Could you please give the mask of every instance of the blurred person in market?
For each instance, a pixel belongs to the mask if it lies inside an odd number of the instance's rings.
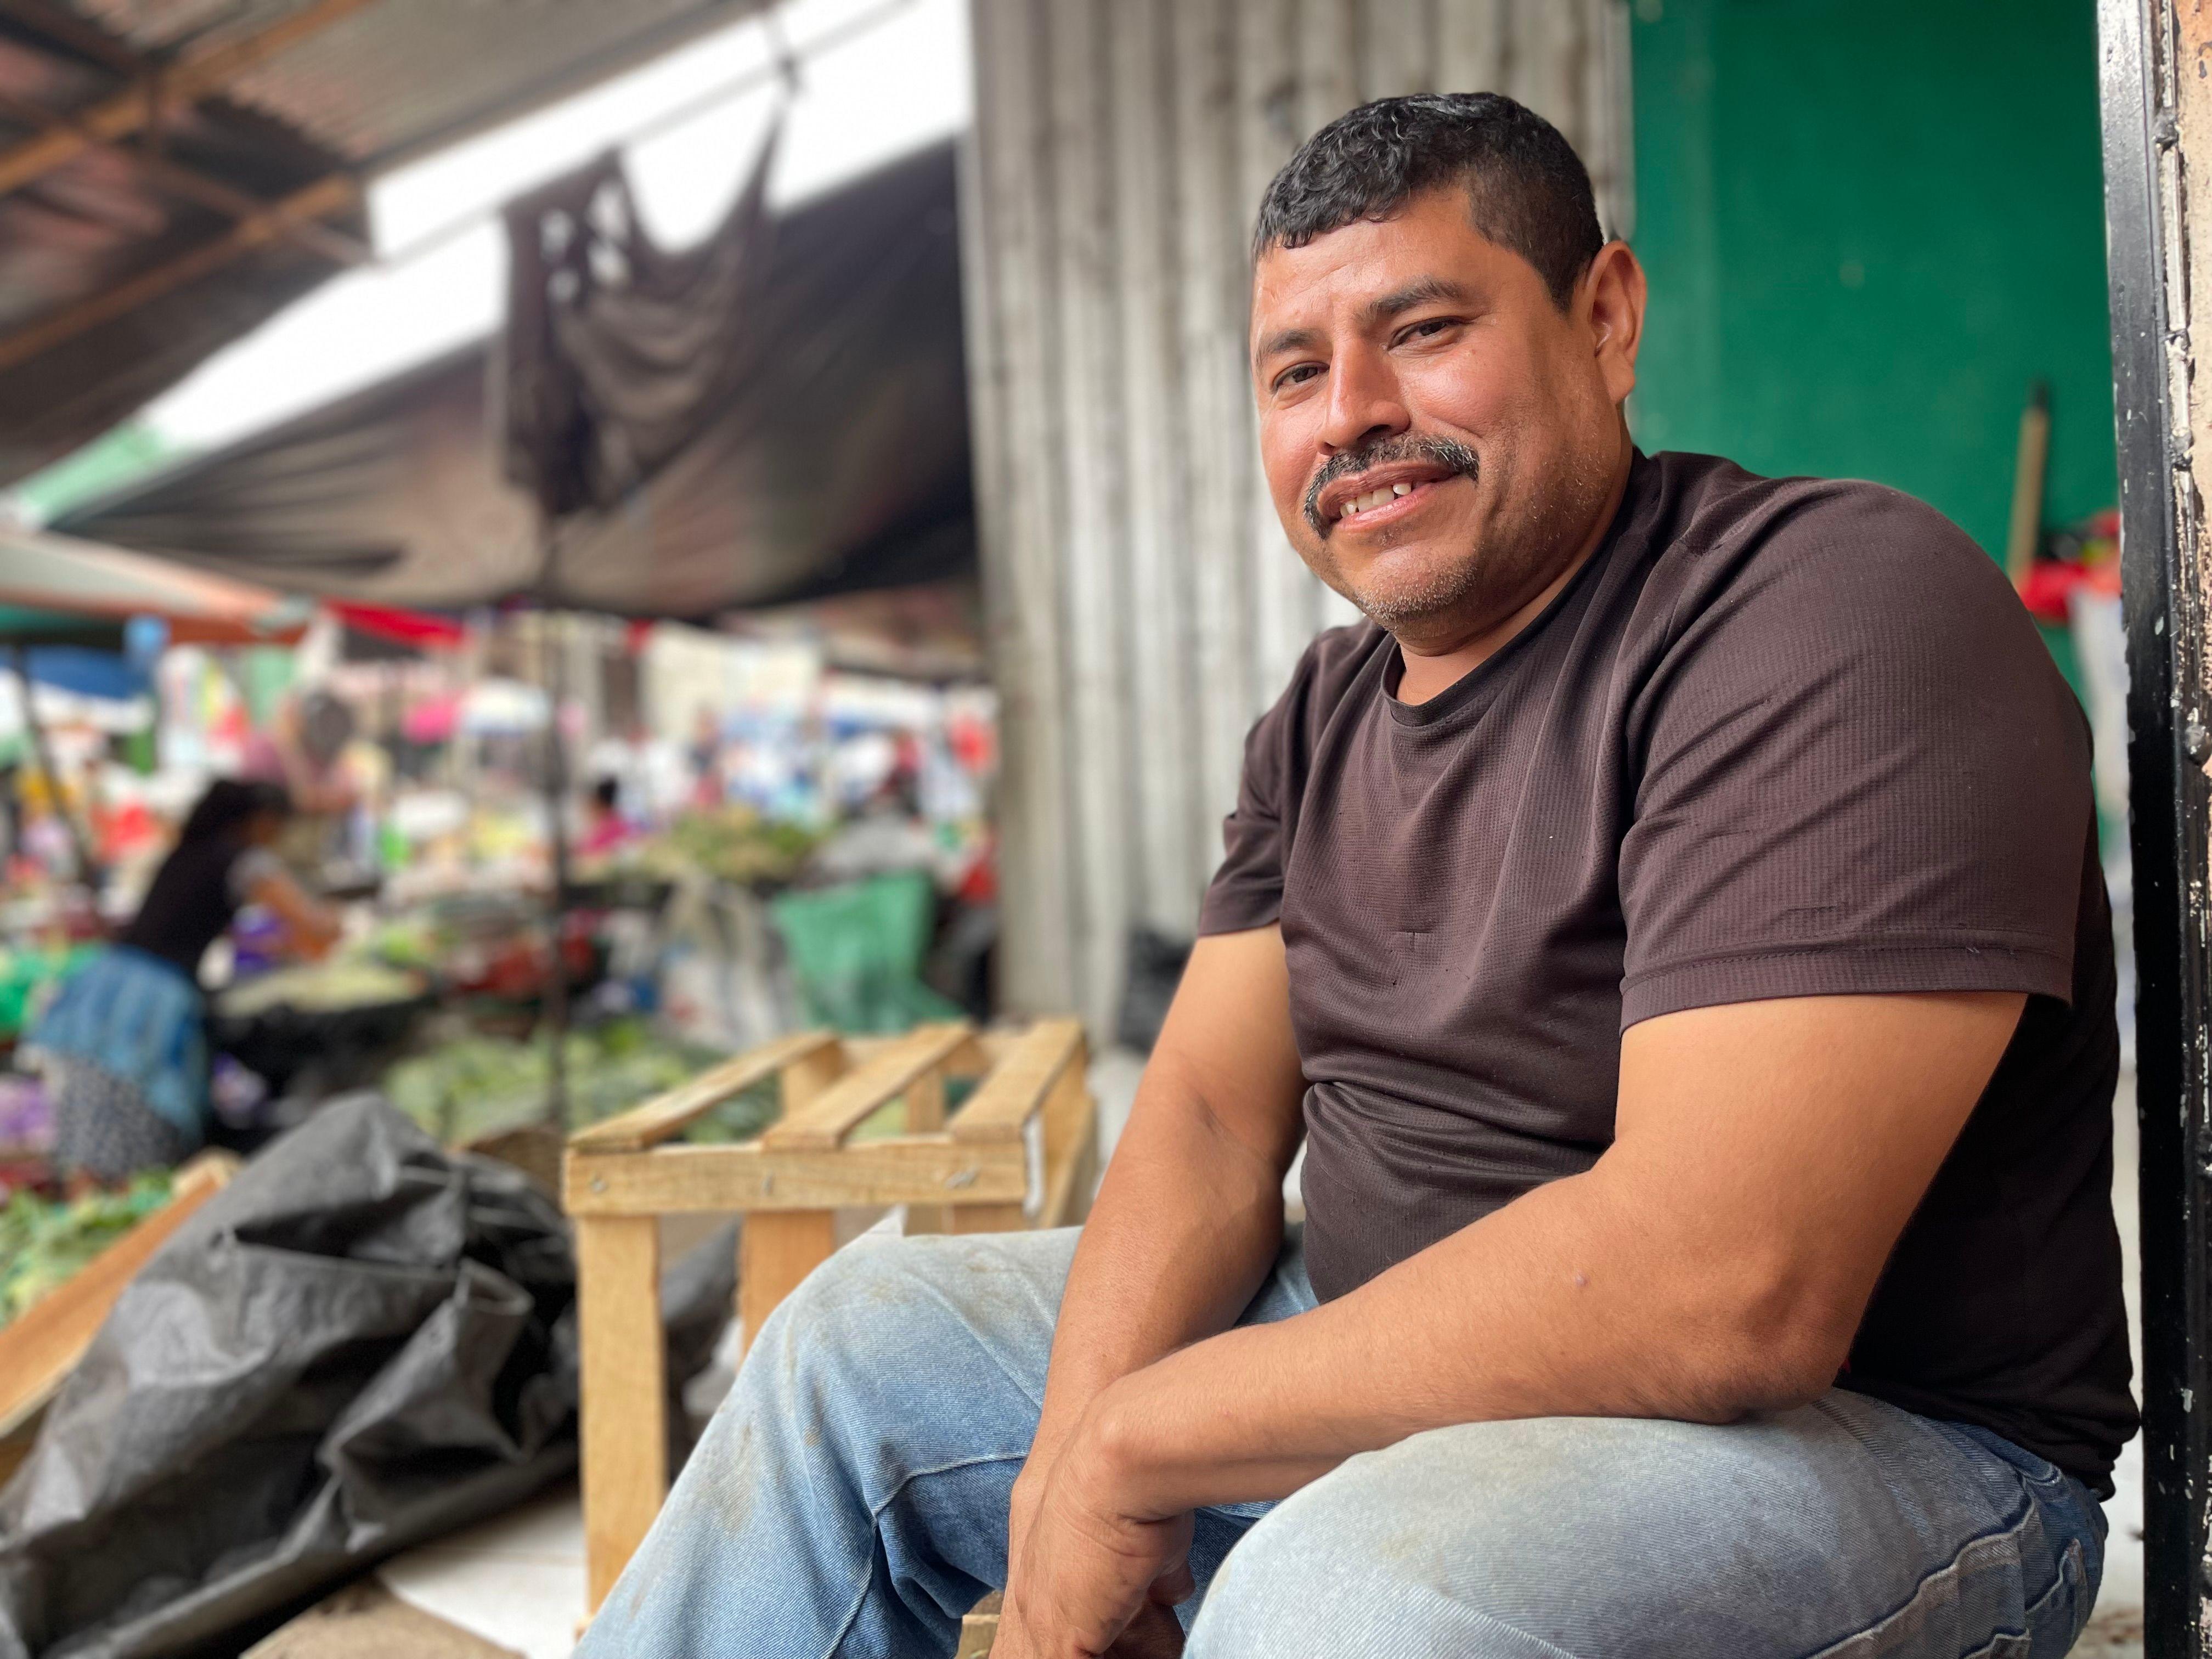
[[[596,780],[586,799],[585,823],[575,850],[584,858],[604,858],[621,849],[635,838],[635,830],[621,809],[621,781],[608,775]]]
[[[344,763],[356,722],[346,703],[327,690],[317,690],[286,698],[266,730],[253,732],[248,741],[243,769],[246,778],[283,786],[298,818],[340,817],[350,809],[359,792]]]
[[[702,807],[719,806],[726,802],[726,785],[722,762],[723,733],[719,718],[713,709],[702,704],[696,713],[693,738],[686,751],[693,776],[692,805]]]
[[[225,779],[211,783],[188,815],[137,913],[112,943],[70,980],[27,1036],[27,1052],[53,1095],[57,1161],[73,1190],[122,1181],[142,1169],[175,1164],[202,1145],[205,1134],[209,1054],[199,968],[206,951],[248,902],[264,908],[279,924],[281,949],[295,957],[319,958],[338,937],[336,919],[299,885],[272,848],[295,812],[286,790],[269,781]]]

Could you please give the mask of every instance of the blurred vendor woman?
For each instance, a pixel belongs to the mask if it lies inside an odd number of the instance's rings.
[[[262,906],[280,921],[286,952],[308,958],[322,955],[338,934],[332,916],[299,887],[270,848],[291,815],[291,799],[281,785],[222,779],[212,784],[193,808],[136,915],[114,942],[68,981],[30,1034],[28,1047],[54,1100],[57,1161],[73,1185],[118,1181],[142,1169],[176,1164],[203,1144],[206,1127],[208,1051],[199,967],[207,949],[247,902]]]

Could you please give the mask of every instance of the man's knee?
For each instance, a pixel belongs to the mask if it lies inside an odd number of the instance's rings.
[[[748,1380],[783,1391],[870,1391],[904,1377],[927,1376],[986,1351],[1005,1358],[1026,1346],[1048,1350],[1051,1322],[1073,1248],[1072,1235],[1027,1233],[957,1237],[866,1237],[838,1251],[809,1274],[766,1322],[745,1366],[763,1373]]]
[[[1233,1549],[1210,1589],[1193,1638],[1192,1659],[1374,1650],[1473,1659],[1559,1659],[1562,1638],[1604,1604],[1601,1624],[1618,1614],[1635,1624],[1664,1591],[1662,1577],[1640,1586],[1614,1583],[1636,1555],[1644,1519],[1632,1494],[1645,1479],[1661,1482],[1681,1450],[1668,1432],[1680,1425],[1553,1419],[1458,1426],[1355,1458],[1272,1510]]]
[[[1547,1645],[1521,1635],[1469,1602],[1464,1581],[1455,1583],[1439,1554],[1442,1540],[1421,1525],[1425,1506],[1413,1502],[1387,1451],[1357,1459],[1299,1492],[1266,1516],[1238,1542],[1208,1589],[1189,1650],[1191,1659],[1219,1659],[1389,1650],[1397,1655],[1557,1659]],[[1455,1547],[1469,1541],[1465,1520],[1453,1529]]]

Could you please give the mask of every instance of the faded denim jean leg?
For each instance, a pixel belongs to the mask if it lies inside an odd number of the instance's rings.
[[[1928,1420],[1866,1397],[1835,1390],[1809,1407],[1720,1426],[1616,1419],[1554,1419],[1445,1428],[1357,1458],[1286,1500],[1200,1512],[1192,1562],[1201,1593],[1184,1607],[1192,1659],[1428,1658],[1638,1659],[2059,1659],[2088,1618],[2101,1568],[2105,1522],[2091,1494],[2045,1462],[1984,1431]],[[862,1241],[825,1263],[769,1322],[647,1539],[579,1649],[579,1659],[910,1659],[952,1653],[965,1609],[1004,1581],[1008,1497],[1036,1425],[1054,1322],[1077,1236],[1073,1231]],[[1294,1233],[1245,1322],[1285,1319],[1313,1306]]]

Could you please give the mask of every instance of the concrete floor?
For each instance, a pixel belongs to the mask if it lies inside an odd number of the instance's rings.
[[[583,1527],[577,1491],[571,1482],[498,1519],[402,1556],[382,1569],[382,1581],[402,1599],[532,1659],[569,1659],[584,1614]],[[2106,1508],[2111,1528],[2104,1582],[2097,1613],[2075,1651],[2082,1659],[2140,1659],[2142,1650],[2142,1453],[2139,1440],[2125,1449],[2115,1474],[2116,1494]],[[2132,1330],[2137,1323],[2137,1209],[2134,1087],[2132,1074],[2125,1076],[2116,1103],[2115,1208],[2127,1261],[2126,1281]],[[1126,1120],[1140,1065],[1134,1055],[1109,1053],[1095,1063],[1092,1081],[1100,1103],[1102,1137],[1109,1152]]]

